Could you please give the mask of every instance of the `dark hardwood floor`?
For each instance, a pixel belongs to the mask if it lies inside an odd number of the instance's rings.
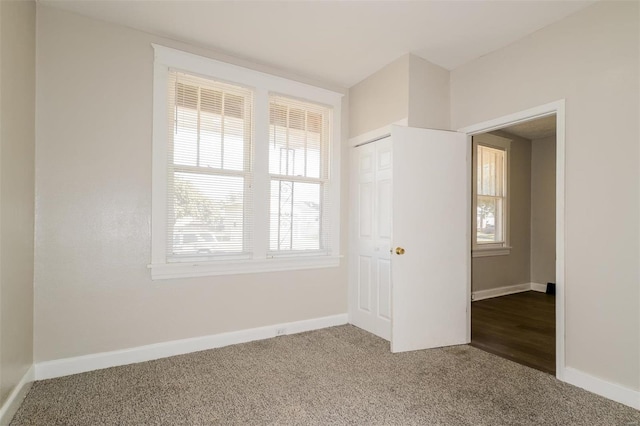
[[[555,375],[555,296],[533,291],[520,293],[478,301],[472,303],[472,346],[525,365]]]

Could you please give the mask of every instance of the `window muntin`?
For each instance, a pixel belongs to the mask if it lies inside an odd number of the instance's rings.
[[[249,230],[251,214],[250,191],[251,176],[252,110],[253,99],[251,91],[242,87],[206,79],[180,72],[171,71],[168,80],[168,174],[167,197],[168,201],[167,218],[167,262],[177,262],[247,253],[252,250]]]

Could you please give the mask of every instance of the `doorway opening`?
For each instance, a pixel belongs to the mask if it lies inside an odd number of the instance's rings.
[[[554,375],[561,379],[564,365],[564,165],[564,102],[560,101],[464,129],[470,137],[473,168],[471,223],[472,242],[470,335],[471,345],[511,360]]]
[[[555,187],[556,116],[553,115],[473,136],[474,209],[476,217],[472,254],[472,328],[471,345],[542,371],[555,375],[555,296],[552,289],[555,284]]]

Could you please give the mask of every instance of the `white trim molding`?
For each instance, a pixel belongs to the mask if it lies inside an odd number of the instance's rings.
[[[472,293],[472,301],[477,301],[497,297],[528,291],[533,291],[546,293],[546,285],[532,282],[528,283],[525,283],[507,286],[484,290],[480,290]]]
[[[348,147],[354,147],[379,140],[391,135],[391,126],[394,125],[404,126],[408,126],[408,118],[404,118],[385,126],[381,127],[364,133],[360,135],[353,137],[348,140]]]
[[[492,298],[528,291],[533,291],[546,293],[546,285],[531,282],[529,283],[525,283],[507,286],[484,290],[480,290],[472,293],[472,301],[477,301]]]
[[[35,367],[35,379],[41,380],[64,376],[96,370],[142,362],[237,344],[266,339],[278,336],[298,333],[347,324],[349,316],[345,313],[336,315],[286,323],[193,338],[165,342],[120,350],[87,355],[37,363]]]
[[[566,367],[564,373],[564,381],[568,383],[617,402],[631,407],[640,411],[640,391],[633,390],[614,383],[608,382],[602,379],[595,377],[576,369],[570,367]]]
[[[531,283],[523,283],[521,284],[507,286],[484,290],[481,290],[472,292],[472,301],[477,301],[492,298],[523,292],[531,290]]]
[[[530,283],[531,287],[531,290],[539,292],[546,293],[547,286],[548,285],[539,283],[532,282]]]
[[[250,261],[235,261],[231,260],[224,263],[205,262],[197,263],[164,263],[157,265],[148,265],[148,268],[153,269],[153,279],[156,280],[193,277],[238,274],[271,272],[326,268],[338,267],[343,256],[339,255],[337,256],[302,256],[294,258],[273,258]]]
[[[5,402],[0,409],[0,426],[8,425],[19,408],[31,387],[32,384],[35,379],[35,370],[33,364],[12,391]]]
[[[482,248],[484,247],[477,247],[472,250],[472,257],[476,258],[479,257],[488,257],[506,255],[510,255],[512,247],[508,246],[503,247],[495,247],[487,248],[489,247]]]

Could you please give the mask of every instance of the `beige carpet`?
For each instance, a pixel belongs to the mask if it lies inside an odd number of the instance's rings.
[[[352,326],[340,326],[307,333],[282,337],[126,366],[107,369],[35,383],[11,425],[148,425],[275,424],[328,425],[333,424],[372,425],[640,425],[640,412],[558,381],[552,376],[511,362],[468,346],[462,346],[392,355],[386,342]]]

